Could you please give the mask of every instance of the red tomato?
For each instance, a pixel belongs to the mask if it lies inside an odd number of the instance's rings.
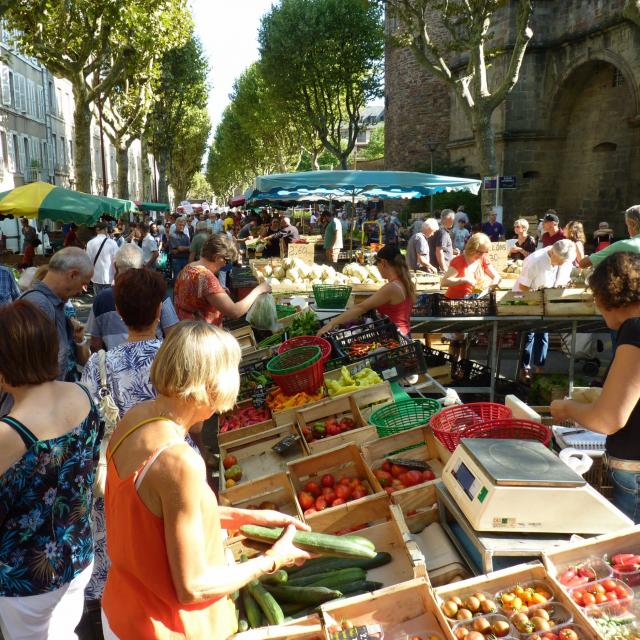
[[[408,470],[404,467],[399,465],[393,464],[390,471],[393,477],[397,478],[407,471]]]
[[[391,470],[391,463],[387,461],[386,461],[382,464],[381,468],[383,471],[390,472]]]
[[[594,594],[594,595],[598,594],[602,594],[606,593],[607,589],[602,585],[604,584],[596,583],[594,586],[589,589],[590,593]]]
[[[344,504],[345,504],[346,501],[342,498],[336,498],[331,502],[331,506],[334,507]]]
[[[388,472],[381,469],[374,472],[375,477],[377,478],[381,486],[387,486],[391,484],[393,476]]]
[[[431,481],[435,479],[436,478],[435,473],[431,470],[426,470],[422,472],[422,481]]]
[[[595,604],[596,600],[595,595],[591,593],[583,593],[582,600],[582,606],[586,607]],[[316,507],[317,509],[317,505],[316,503]]]
[[[410,478],[411,482],[410,486],[414,486],[421,483],[423,480],[422,473],[419,471],[415,470],[411,470],[407,472],[406,477]]]
[[[315,508],[319,511],[321,511],[327,508],[327,500],[323,497],[321,496],[316,499],[315,504]]]
[[[611,592],[607,592],[605,595],[608,601],[613,602],[617,601],[618,599],[618,597],[615,591],[609,591]]]
[[[367,491],[364,487],[357,487],[359,488],[354,489],[352,496],[354,500],[365,497],[366,496],[368,492]]]
[[[627,598],[629,597],[628,592],[623,585],[619,584],[618,583],[615,587],[615,592],[618,598],[620,599]]]
[[[299,502],[303,511],[309,509],[314,506],[315,501],[313,495],[308,492],[304,491],[300,491],[298,495]]]
[[[346,475],[339,480],[339,484],[349,486],[351,482],[352,479]]]
[[[330,474],[326,474],[322,476],[321,483],[323,487],[333,487],[335,483],[334,475]]]
[[[387,486],[386,488],[385,486],[385,491],[386,491],[388,495],[390,495],[395,492],[397,491],[397,489],[391,486]]]
[[[604,587],[605,591],[613,591],[615,590],[617,585],[616,584],[615,580],[614,580],[610,578],[601,581],[602,586]]]
[[[584,592],[575,590],[572,595],[574,600],[579,604],[581,605],[582,604],[583,596]]]
[[[558,636],[559,636],[561,640],[579,640],[579,636],[573,629],[569,627],[565,627],[558,632]]]
[[[348,500],[351,496],[352,491],[350,487],[342,484],[339,484],[335,489],[336,496],[341,499]]]
[[[317,513],[317,510],[313,507],[304,511],[303,514],[305,517],[313,514]]]
[[[320,487],[318,483],[313,481],[309,481],[304,487],[304,490],[310,493],[315,497],[317,497],[321,495],[321,491]]]
[[[596,601],[596,604],[601,604],[607,602],[608,602],[607,596],[604,594],[597,593],[595,597]]]
[[[329,487],[325,487],[322,492],[322,496],[326,499],[327,503],[331,503],[332,501],[336,499],[337,495],[333,488]]]

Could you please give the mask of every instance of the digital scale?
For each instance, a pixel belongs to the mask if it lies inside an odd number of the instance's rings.
[[[462,439],[443,470],[442,483],[474,531],[510,534],[529,533],[603,534],[633,526],[633,522],[541,443],[532,440],[474,439]]]

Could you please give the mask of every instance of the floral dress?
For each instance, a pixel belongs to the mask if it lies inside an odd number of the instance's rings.
[[[150,370],[154,359],[163,341],[156,339],[133,342],[126,342],[106,352],[105,363],[107,382],[113,400],[119,411],[120,418],[135,405],[155,398],[157,393],[150,380]],[[101,598],[110,564],[107,554],[106,543],[106,528],[103,498],[95,498],[92,512],[95,556],[92,577],[85,590],[85,599],[96,600]],[[100,385],[98,354],[93,354],[85,366],[82,379],[97,402]],[[186,439],[197,452],[197,448],[188,435]]]
[[[99,415],[92,401],[90,411],[83,421],[71,431],[56,438],[39,441],[25,426],[10,417],[4,418],[2,428],[14,428],[21,436],[27,447],[27,452],[0,477],[0,597],[34,596],[53,591],[66,585],[90,565],[94,555],[90,518],[94,472],[98,460],[101,435]]]

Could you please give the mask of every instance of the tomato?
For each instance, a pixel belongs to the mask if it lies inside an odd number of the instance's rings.
[[[334,507],[347,503],[346,502],[343,498],[336,498],[331,502],[331,506]]]
[[[368,493],[365,487],[359,487],[353,490],[352,497],[355,500],[365,497]]]
[[[383,471],[390,472],[391,470],[391,464],[389,461],[385,461],[382,465],[381,468]]]
[[[579,636],[571,627],[566,627],[558,631],[558,635],[561,640],[579,640]]]
[[[229,453],[223,460],[223,466],[225,470],[226,470],[232,467],[237,464],[237,458]]]
[[[595,597],[596,603],[597,604],[602,604],[608,602],[607,596],[604,594],[597,593]]]
[[[605,594],[607,601],[614,602],[618,600],[618,597],[615,591],[610,591]]]
[[[317,513],[317,510],[313,507],[304,511],[303,514],[306,517],[313,514]]]
[[[321,496],[315,499],[315,508],[319,511],[326,509],[328,505],[327,500],[323,497]]]
[[[390,471],[392,475],[394,478],[398,478],[408,470],[404,467],[399,465],[393,464]]]
[[[330,503],[337,498],[337,495],[333,488],[329,487],[325,487],[322,491],[322,497],[326,498],[327,503]]]
[[[618,598],[621,599],[627,598],[629,597],[628,592],[623,585],[619,584],[617,584],[614,590]]]
[[[397,489],[391,486],[387,486],[386,488],[385,486],[385,491],[386,491],[389,496],[397,491]]]
[[[352,491],[350,487],[343,484],[336,485],[335,492],[337,497],[346,500],[348,500],[351,496]]]
[[[408,486],[414,486],[421,483],[423,481],[422,472],[415,470],[410,470],[405,474],[410,481]]]
[[[581,605],[582,603],[584,592],[580,591],[574,591],[572,595],[573,598],[575,602]]]
[[[588,592],[583,594],[582,599],[582,606],[586,607],[592,605],[596,603],[596,599],[594,594]]]
[[[321,483],[323,487],[333,487],[335,483],[334,475],[330,474],[326,474],[322,476]]]
[[[381,469],[374,472],[375,477],[377,478],[381,486],[384,487],[390,485],[393,479],[392,475],[388,472]]]
[[[313,481],[309,481],[304,487],[304,490],[310,493],[315,497],[317,497],[321,495],[321,491],[320,487],[318,483]]]
[[[435,473],[431,470],[426,470],[422,472],[422,481],[431,481],[435,479],[436,477]]]
[[[348,476],[344,476],[339,480],[339,484],[348,486],[349,485],[350,485],[352,478]]]
[[[301,491],[298,495],[299,502],[301,507],[303,511],[308,509],[314,506],[315,501],[313,495],[305,491]]]

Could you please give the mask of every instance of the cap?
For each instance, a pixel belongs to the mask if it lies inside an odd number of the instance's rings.
[[[107,229],[108,225],[106,222],[102,221],[98,221],[95,225],[95,229],[98,230],[100,230]]]
[[[559,223],[559,217],[556,215],[551,213],[547,213],[543,218],[543,222],[552,222]]]
[[[607,229],[609,228],[609,224],[605,221],[603,221],[599,223],[599,229]]]

